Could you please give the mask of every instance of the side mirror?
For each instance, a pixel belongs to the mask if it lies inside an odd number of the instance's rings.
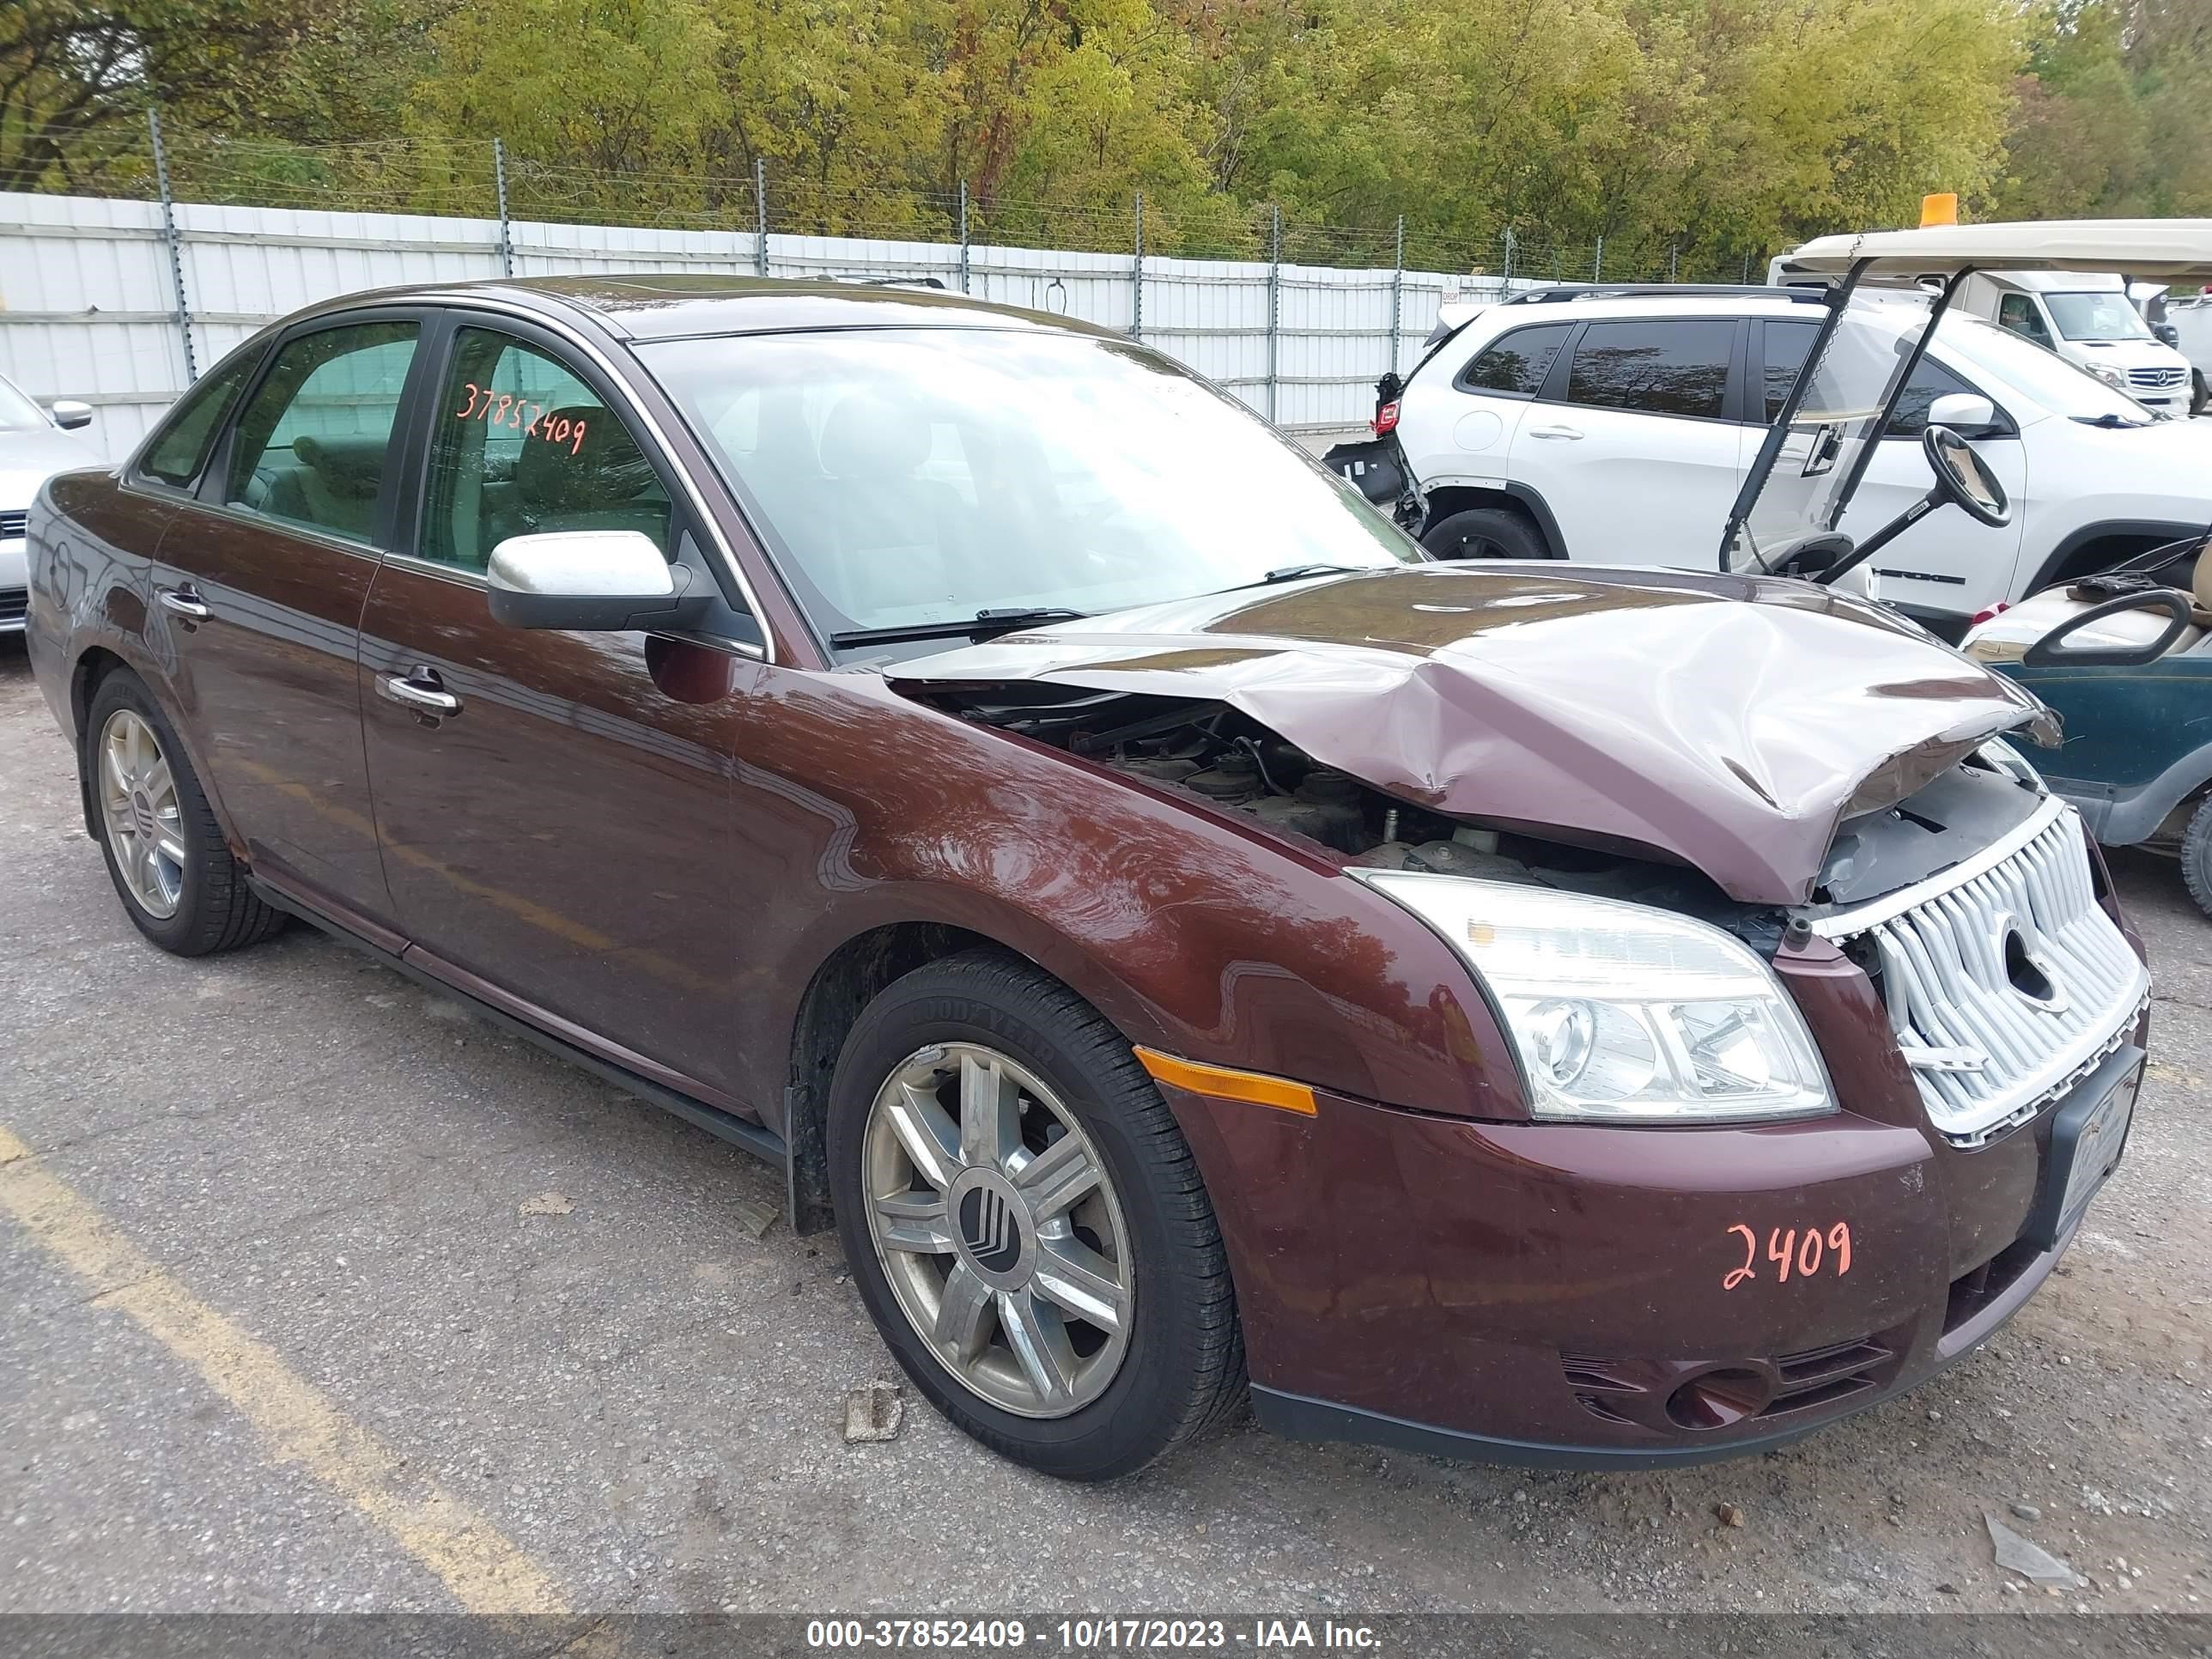
[[[1929,424],[1945,426],[1964,433],[1977,433],[1996,426],[1997,416],[1994,404],[1988,398],[1971,393],[1951,393],[1938,397],[1930,404],[1928,418]]]
[[[93,420],[94,411],[89,404],[76,399],[59,399],[49,404],[49,412],[58,426],[65,430],[75,430],[88,426]]]
[[[672,565],[650,538],[635,531],[574,531],[509,537],[494,549],[488,568],[488,603],[494,619],[512,627],[588,631],[685,629],[703,619],[712,605],[711,592],[690,592],[692,573],[682,565]]]
[[[1932,417],[1923,435],[1923,451],[1936,480],[1930,499],[1931,507],[1954,501],[1978,520],[1996,527],[2009,522],[2009,504],[2002,487],[1966,441],[1949,427],[1936,422]],[[1973,399],[1988,408],[1987,399]]]
[[[2138,666],[2156,659],[2170,649],[2193,621],[2192,595],[2175,589],[2160,589],[2118,596],[2073,616],[2027,647],[2021,659],[2023,667],[2067,666]],[[2154,641],[2136,644],[2068,646],[2069,637],[2105,618],[2137,609],[2163,610],[2170,616],[2169,624]]]

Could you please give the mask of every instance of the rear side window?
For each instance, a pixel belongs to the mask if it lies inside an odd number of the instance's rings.
[[[1571,324],[1554,324],[1519,328],[1502,336],[1483,349],[1463,372],[1459,383],[1462,388],[1533,398],[1540,392],[1558,356],[1571,333]]]
[[[1729,369],[1738,325],[1731,319],[1598,321],[1589,325],[1577,347],[1569,377],[1568,401],[1582,405],[1674,416],[1718,417],[1723,414]]]
[[[150,477],[183,488],[198,475],[216,430],[259,358],[259,353],[249,351],[225,368],[191,387],[179,402],[147,453],[140,471]]]
[[[224,500],[268,516],[358,541],[370,541],[399,402],[414,354],[419,327],[414,321],[383,321],[331,328],[286,343],[241,413],[230,459]]]

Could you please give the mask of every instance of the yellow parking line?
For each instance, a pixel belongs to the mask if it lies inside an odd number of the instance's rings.
[[[19,1137],[0,1126],[0,1207],[94,1288],[93,1305],[118,1308],[197,1371],[261,1433],[280,1461],[295,1463],[337,1492],[434,1574],[469,1612],[501,1614],[560,1613],[568,1611],[562,1592],[550,1576],[468,1504],[408,1470],[392,1450],[346,1417],[332,1401],[292,1370],[275,1351],[199,1300],[117,1231],[86,1199],[43,1170]]]

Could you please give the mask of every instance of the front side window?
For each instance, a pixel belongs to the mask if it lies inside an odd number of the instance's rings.
[[[593,389],[552,353],[496,331],[465,326],[458,331],[441,400],[434,409],[424,519],[417,551],[427,559],[480,574],[498,543],[512,536],[562,531],[629,530],[646,534],[666,557],[672,546],[670,496],[631,433]]]
[[[1571,333],[1572,325],[1555,324],[1516,329],[1487,345],[1468,367],[1460,381],[1462,388],[1532,398],[1539,393],[1558,356]]]
[[[1766,414],[1769,424],[1778,417],[1782,405],[1798,375],[1817,332],[1816,324],[1770,321],[1764,325]],[[1925,428],[1930,407],[1936,398],[1955,393],[1978,395],[1971,385],[1924,354],[1900,394],[1885,436],[1917,439]]]
[[[283,346],[241,414],[230,457],[224,500],[266,515],[356,541],[372,539],[377,501],[390,459],[392,433],[420,326],[414,321],[381,321],[332,328],[298,337]]]
[[[1738,325],[1726,319],[1593,322],[1577,343],[1569,376],[1568,401],[1582,405],[1664,415],[1717,418],[1723,414],[1729,369]]]
[[[982,611],[1070,610],[1088,615],[1256,584],[1275,574],[1319,565],[1367,569],[1421,562],[1420,551],[1367,503],[1250,413],[1155,352],[1126,342],[1005,328],[856,329],[645,343],[639,357],[674,398],[775,549],[787,575],[833,635],[974,622]]]
[[[214,436],[241,386],[260,359],[258,353],[251,350],[188,390],[172,411],[162,430],[149,448],[140,470],[148,477],[184,488],[198,475]]]
[[[2049,332],[2031,297],[2021,295],[2007,295],[2001,298],[1998,316],[1999,325],[2047,347],[2051,343]]]

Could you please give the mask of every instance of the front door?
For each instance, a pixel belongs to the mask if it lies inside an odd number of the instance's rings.
[[[1557,369],[1542,400],[1528,407],[1511,440],[1511,477],[1535,490],[1550,507],[1571,559],[1603,563],[1714,568],[1722,530],[1747,464],[1744,426],[1729,416],[1728,387],[1741,325],[1730,318],[1592,321],[1577,337],[1561,391]]]
[[[374,937],[391,910],[378,853],[361,732],[356,650],[360,615],[390,530],[397,487],[392,437],[422,325],[418,316],[396,315],[299,331],[280,343],[210,465],[197,499],[179,511],[158,548],[160,602],[175,653],[173,682],[184,718],[200,735],[200,756],[253,869]]]
[[[566,530],[637,530],[673,557],[698,558],[666,469],[636,441],[607,382],[524,325],[456,328],[432,398],[420,522],[410,550],[377,573],[362,621],[362,704],[385,869],[412,956],[471,994],[538,1021],[620,1064],[720,1105],[739,1105],[727,1010],[744,918],[738,915],[730,810],[736,698],[677,701],[654,678],[669,647],[637,632],[576,633],[507,628],[489,617],[483,584],[491,550],[507,536]],[[729,656],[731,689],[749,682],[757,665]],[[450,714],[426,708],[410,691],[452,700]]]

